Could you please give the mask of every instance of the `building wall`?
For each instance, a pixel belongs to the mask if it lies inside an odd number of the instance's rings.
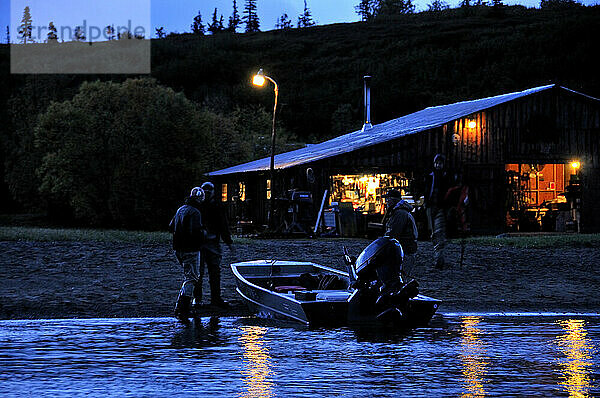
[[[600,102],[561,89],[555,88],[509,102],[455,121],[441,127],[402,137],[385,143],[377,144],[349,153],[277,172],[276,185],[280,189],[292,189],[290,181],[294,179],[294,187],[312,191],[314,201],[319,203],[325,189],[329,189],[328,175],[366,172],[403,172],[411,174],[417,182],[431,170],[433,157],[438,153],[446,154],[448,167],[461,172],[466,182],[474,188],[471,193],[474,201],[473,228],[475,232],[489,233],[502,231],[505,223],[506,183],[505,164],[512,163],[566,163],[574,159],[581,160],[584,191],[582,218],[582,231],[600,231]],[[264,191],[265,173],[249,173],[242,176],[229,176],[224,179],[235,181],[240,178],[252,179],[260,191],[253,191],[253,216],[262,219],[266,218]],[[316,181],[307,185],[305,174],[307,167],[314,169]],[[475,121],[475,127],[468,126],[470,121]]]

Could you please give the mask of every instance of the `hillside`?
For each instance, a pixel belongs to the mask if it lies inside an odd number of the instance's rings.
[[[257,90],[248,83],[251,76],[260,66],[279,83],[282,106],[280,116],[286,128],[305,139],[322,139],[345,131],[332,131],[331,120],[334,112],[341,108],[342,125],[360,126],[362,117],[362,75],[373,75],[373,121],[380,122],[429,106],[460,100],[483,97],[554,82],[600,97],[600,80],[593,60],[599,49],[600,7],[585,7],[564,11],[538,10],[515,6],[506,7],[502,15],[492,12],[492,8],[452,9],[434,13],[424,12],[381,21],[319,26],[308,29],[199,37],[190,34],[174,35],[152,42],[153,75],[161,83],[186,93],[187,97],[222,111],[227,111],[239,104],[260,102],[268,110],[272,105],[272,90]],[[82,80],[102,79],[123,80],[123,76],[82,76],[58,76],[52,85],[59,87],[53,93],[57,98],[68,97]],[[2,100],[32,76],[8,75],[8,48],[4,45],[0,50],[0,70],[13,84],[2,86]]]
[[[600,7],[585,8],[564,12],[545,11],[520,7],[509,7],[503,16],[494,15],[489,8],[468,10],[454,9],[436,13],[422,13],[379,22],[330,25],[301,30],[277,31],[246,35],[208,37],[201,39],[188,35],[174,37],[155,43],[153,47],[153,74],[163,83],[185,91],[190,97],[202,100],[220,95],[220,103],[236,104],[260,100],[267,110],[272,105],[272,90],[259,92],[248,84],[251,74],[261,67],[279,82],[283,107],[280,115],[287,128],[301,137],[322,138],[345,131],[331,131],[331,115],[344,104],[350,104],[352,127],[360,127],[362,118],[362,75],[373,75],[373,121],[380,122],[430,106],[503,93],[554,82],[594,95],[600,95],[600,82],[593,58],[600,48],[597,38],[600,31]]]

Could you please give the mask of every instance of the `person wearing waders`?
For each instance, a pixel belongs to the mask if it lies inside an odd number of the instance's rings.
[[[228,220],[224,210],[215,197],[214,190],[214,185],[210,182],[204,182],[201,187],[204,191],[206,196],[205,200],[200,207],[204,224],[207,230],[207,236],[205,241],[201,247],[201,253],[202,261],[200,273],[200,279],[194,291],[196,305],[200,305],[202,301],[202,282],[205,264],[208,271],[210,291],[211,295],[211,305],[225,309],[229,307],[228,303],[222,299],[221,295],[220,276],[220,268],[222,256],[220,241],[222,240],[228,247],[231,254],[236,255],[232,245],[233,242],[229,230]]]
[[[443,154],[438,154],[434,157],[433,170],[427,177],[425,200],[425,205],[427,212],[429,228],[432,233],[432,240],[434,247],[434,266],[439,269],[443,269],[446,264],[445,252],[446,246],[446,213],[447,209],[445,197],[449,189],[453,186],[454,179],[451,173],[445,169],[445,158]]]
[[[384,218],[385,236],[396,239],[401,245],[403,250],[404,256],[402,263],[402,268],[400,271],[404,279],[411,275],[414,269],[415,263],[415,254],[417,250],[417,244],[418,232],[414,218],[411,213],[414,208],[405,200],[403,200],[400,192],[394,189],[392,189],[383,196],[386,200],[385,214]]]
[[[169,226],[169,230],[173,235],[173,249],[175,250],[176,258],[183,268],[184,280],[177,299],[175,307],[175,317],[185,324],[189,323],[191,304],[194,293],[195,287],[201,280],[201,246],[206,238],[206,231],[202,223],[202,218],[200,210],[201,203],[204,202],[205,194],[201,187],[196,187],[191,190],[190,196],[185,200],[185,204],[178,209]]]

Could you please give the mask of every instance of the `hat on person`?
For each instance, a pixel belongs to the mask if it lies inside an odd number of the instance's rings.
[[[195,199],[201,202],[203,201],[205,197],[205,193],[203,189],[200,187],[195,187],[191,190],[190,197]]]
[[[209,190],[210,191],[214,191],[214,184],[212,182],[206,181],[208,182],[204,182],[201,186],[201,188],[205,191]]]
[[[395,198],[400,199],[402,198],[402,194],[397,190],[396,189],[392,189],[387,192],[387,193],[383,195],[383,198]]]
[[[409,212],[412,212],[414,208],[409,202],[403,199],[401,200],[400,200],[396,206],[396,207],[400,207],[403,208]]]

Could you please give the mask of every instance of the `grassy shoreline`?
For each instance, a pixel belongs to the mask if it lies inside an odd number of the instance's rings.
[[[28,241],[51,242],[84,242],[88,241],[103,242],[119,242],[153,244],[167,244],[171,242],[171,235],[167,232],[157,232],[114,230],[56,228],[28,227],[0,227],[0,241]],[[526,236],[490,236],[472,237],[465,239],[466,244],[479,246],[527,248],[600,248],[600,234],[574,234],[534,234]],[[242,238],[235,238],[237,243],[249,243],[252,239]],[[462,243],[458,238],[450,242],[456,244]]]
[[[170,242],[171,236],[168,232],[156,232],[113,230],[81,229],[55,228],[29,227],[0,227],[0,241],[28,241],[51,242],[83,242],[87,241],[106,242],[120,242],[161,244]]]

